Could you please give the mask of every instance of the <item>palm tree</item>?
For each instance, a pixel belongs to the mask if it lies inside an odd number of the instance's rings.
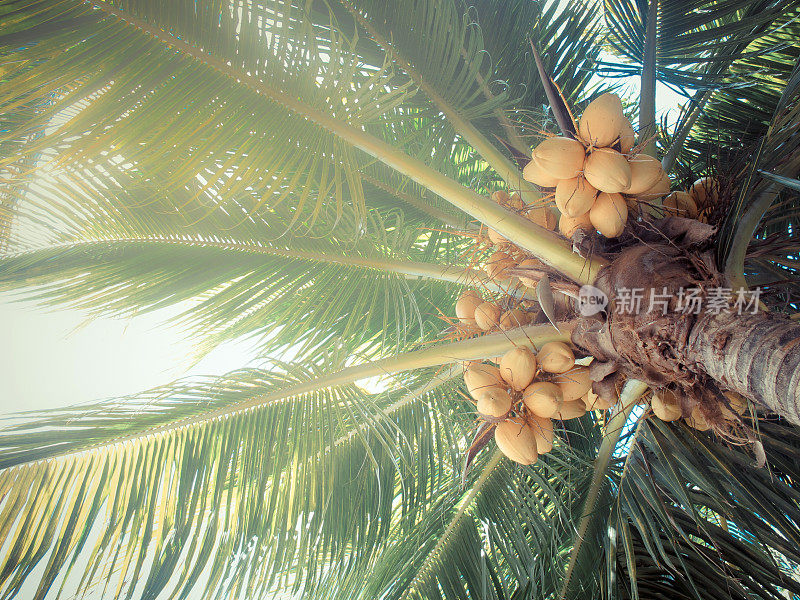
[[[16,289],[45,303],[75,305],[106,316],[192,302],[180,318],[201,354],[230,339],[250,337],[273,366],[176,383],[127,398],[25,416],[0,434],[0,588],[4,598],[86,594],[91,597],[528,598],[785,598],[800,594],[800,469],[800,379],[797,324],[782,314],[797,309],[796,236],[800,72],[797,65],[798,1],[578,2],[562,12],[556,3],[442,0],[274,2],[15,0],[0,5],[2,71],[0,290]],[[603,244],[587,255],[547,227],[545,197],[520,175],[535,137],[565,121],[563,107],[543,71],[551,73],[567,104],[581,107],[602,91],[596,72],[641,76],[640,103],[629,97],[645,152],[661,151],[665,167],[686,184],[712,169],[727,186],[716,235],[684,250],[707,266],[706,281],[760,285],[769,310],[754,317],[698,319],[693,330],[676,332],[670,323],[573,319],[458,340],[442,330],[464,285],[497,286],[466,260],[484,224],[544,263],[556,291],[590,282],[611,288],[643,273],[642,247],[658,249],[666,273],[681,259],[633,228],[643,243]],[[554,452],[531,467],[516,467],[491,446],[463,466],[475,418],[460,389],[460,361],[495,357],[517,344],[561,340],[590,352],[615,386],[625,380],[618,409],[563,422]],[[669,382],[711,404],[723,389],[736,391],[760,404],[744,445],[645,416],[637,401],[679,363]],[[668,84],[688,97],[675,127],[655,123],[655,81]],[[496,188],[517,189],[534,216],[532,221],[488,199]],[[627,346],[608,341],[631,327],[659,331]],[[387,390],[369,394],[358,382],[384,376]],[[649,351],[666,343],[676,351],[661,363]],[[541,72],[532,57],[529,37],[542,53]],[[547,285],[538,296],[550,314]]]

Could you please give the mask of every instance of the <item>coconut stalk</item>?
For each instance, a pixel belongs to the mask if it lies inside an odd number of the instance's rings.
[[[589,283],[606,262],[599,258],[585,259],[572,251],[571,244],[554,233],[503,207],[431,168],[421,161],[406,154],[380,139],[312,107],[293,95],[273,87],[250,75],[168,33],[108,4],[94,0],[83,0],[93,7],[143,32],[168,47],[207,65],[238,84],[242,85],[314,123],[425,187],[576,282]]]

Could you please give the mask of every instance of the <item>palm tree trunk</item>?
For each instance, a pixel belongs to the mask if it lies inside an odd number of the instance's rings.
[[[751,315],[704,315],[694,326],[689,342],[692,355],[698,366],[714,379],[735,391],[762,404],[795,424],[800,424],[800,324],[777,315],[766,313]]]

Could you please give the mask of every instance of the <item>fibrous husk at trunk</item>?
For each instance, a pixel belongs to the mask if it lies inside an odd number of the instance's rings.
[[[596,360],[592,367],[595,391],[602,396],[613,394],[625,377],[642,380],[657,389],[668,386],[681,393],[684,416],[698,408],[711,426],[725,428],[725,390],[734,391],[800,424],[800,325],[780,315],[767,313],[748,314],[726,311],[715,313],[704,310],[711,290],[725,288],[724,278],[716,268],[712,250],[708,241],[715,228],[685,219],[673,217],[656,223],[657,227],[648,232],[639,232],[641,243],[626,248],[596,279],[595,284],[611,300],[606,311],[592,318],[582,318],[573,332],[573,342],[593,355]],[[689,304],[686,294],[695,289],[702,310],[681,310]]]

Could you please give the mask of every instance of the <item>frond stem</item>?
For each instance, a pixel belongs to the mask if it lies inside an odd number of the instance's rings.
[[[380,139],[310,106],[295,96],[267,85],[263,81],[234,68],[230,64],[108,4],[95,0],[83,0],[95,8],[148,34],[163,44],[216,70],[225,76],[314,123],[423,186],[494,230],[574,281],[589,284],[606,262],[600,258],[585,259],[573,252],[570,244],[556,234],[505,208],[433,169],[420,160],[406,154]]]
[[[223,419],[272,404],[289,401],[290,398],[322,389],[349,384],[362,379],[443,365],[461,361],[481,359],[500,355],[515,345],[533,344],[539,347],[543,344],[552,341],[569,342],[574,323],[559,323],[560,332],[550,325],[534,325],[462,341],[443,344],[349,367],[328,375],[296,384],[269,394],[261,395],[236,404],[125,436],[90,447],[54,456],[46,460],[59,460],[113,446],[120,446],[142,438],[161,437],[171,432],[190,428],[213,421]],[[19,463],[9,469],[19,468],[29,463]]]
[[[648,387],[645,383],[635,380],[630,380],[624,387],[620,397],[620,408],[611,418],[606,425],[604,437],[595,460],[592,479],[579,522],[575,537],[575,542],[571,552],[570,559],[565,575],[559,598],[566,599],[569,583],[582,547],[585,535],[593,518],[602,517],[595,510],[598,497],[606,477],[607,470],[625,424],[638,400],[647,391]]]

